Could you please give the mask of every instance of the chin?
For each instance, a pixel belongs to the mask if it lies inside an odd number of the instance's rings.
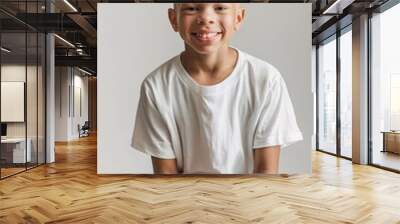
[[[192,51],[198,54],[200,54],[205,55],[214,53],[219,51],[222,47],[223,46],[208,45],[210,46],[191,46]]]
[[[218,49],[208,48],[203,48],[201,49],[196,49],[195,51],[196,53],[205,55],[213,53],[218,51]]]

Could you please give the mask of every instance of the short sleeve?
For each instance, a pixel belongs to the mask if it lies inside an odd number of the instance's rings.
[[[132,139],[131,146],[135,149],[155,157],[165,159],[172,159],[176,158],[174,151],[172,147],[171,136],[168,126],[168,119],[166,115],[162,113],[159,107],[155,104],[154,95],[149,86],[144,81],[141,86],[140,98],[139,101],[136,116],[134,129]]]
[[[266,96],[262,104],[257,121],[253,144],[253,149],[271,146],[279,145],[283,148],[295,142],[303,139],[302,133],[301,133],[297,124],[296,119],[291,100],[290,99],[287,88],[283,79],[280,75],[276,75],[268,87]]]

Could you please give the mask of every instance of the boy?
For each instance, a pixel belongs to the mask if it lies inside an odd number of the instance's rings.
[[[268,63],[229,46],[230,39],[243,22],[245,11],[238,3],[181,3],[168,10],[169,19],[174,31],[179,33],[185,44],[185,51],[166,62],[146,77],[141,86],[141,91],[132,143],[132,147],[152,156],[153,170],[157,174],[196,173],[200,174],[207,173],[239,174],[258,173],[277,174],[278,170],[280,147],[302,139],[302,135],[298,128],[290,99],[284,82],[278,71]]]

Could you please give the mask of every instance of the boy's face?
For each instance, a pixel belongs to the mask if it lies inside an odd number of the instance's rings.
[[[191,48],[199,54],[207,54],[216,51],[222,47],[227,47],[232,36],[239,28],[243,20],[244,14],[244,9],[242,9],[238,3],[181,3],[174,5],[174,9],[169,9],[169,18],[172,26],[175,32],[179,32],[187,47]]]

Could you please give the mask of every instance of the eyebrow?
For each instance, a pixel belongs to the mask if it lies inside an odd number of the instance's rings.
[[[178,9],[179,8],[184,4],[186,3],[186,4],[190,3],[195,4],[197,3],[198,4],[213,3],[215,4],[224,3],[228,3],[232,4],[233,7],[238,9],[242,8],[240,7],[240,3],[236,3],[224,2],[185,2],[183,3],[173,3],[173,5],[174,9]]]

